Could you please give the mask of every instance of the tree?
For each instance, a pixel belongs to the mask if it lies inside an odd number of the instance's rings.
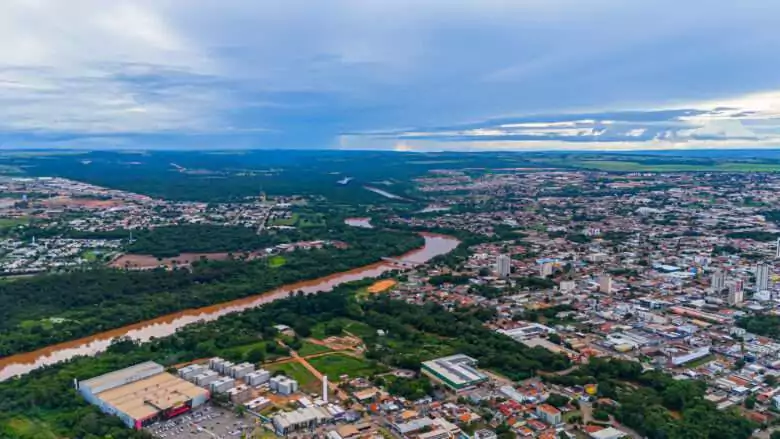
[[[767,375],[764,377],[764,381],[767,385],[771,386],[775,386],[777,384],[778,380],[776,376],[774,375]]]
[[[755,397],[751,395],[752,396],[747,397],[744,402],[744,407],[747,409],[751,410],[755,408],[756,402],[757,402]]]
[[[254,364],[261,363],[265,360],[265,351],[261,347],[257,347],[248,351],[245,355],[245,359],[246,361]]]
[[[773,431],[770,436],[770,439],[780,439],[780,431]]]

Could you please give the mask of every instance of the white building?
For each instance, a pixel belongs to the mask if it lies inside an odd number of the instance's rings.
[[[713,293],[717,293],[722,291],[726,286],[726,274],[723,270],[718,270],[713,273],[710,280],[711,284],[711,289]]]
[[[511,258],[507,255],[502,254],[497,257],[496,264],[496,272],[498,276],[503,278],[508,277],[511,271]]]
[[[606,274],[602,274],[598,279],[598,283],[599,291],[605,294],[612,294],[612,279],[610,275]]]
[[[756,283],[756,292],[766,291],[769,290],[770,284],[770,266],[767,264],[758,264],[755,271]]]

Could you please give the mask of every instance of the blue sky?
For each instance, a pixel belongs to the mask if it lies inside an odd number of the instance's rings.
[[[5,0],[0,3],[0,148],[39,147],[124,148],[313,148],[428,150],[642,149],[779,147],[780,135],[780,2],[732,0],[587,0],[374,1],[370,0],[299,1],[201,0]]]

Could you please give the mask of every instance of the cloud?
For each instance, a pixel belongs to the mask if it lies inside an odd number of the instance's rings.
[[[748,8],[739,0],[629,2],[618,0],[538,0],[422,1],[336,0],[332,1],[160,0],[7,0],[0,3],[0,140],[6,147],[51,145],[95,147],[117,145],[168,147],[425,148],[500,148],[693,147],[697,145],[771,145],[780,135],[780,59],[772,55],[780,44],[775,17],[780,16],[780,3],[766,2],[759,8]]]

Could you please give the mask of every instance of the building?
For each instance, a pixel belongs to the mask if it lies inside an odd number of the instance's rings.
[[[311,407],[303,408],[290,412],[283,412],[276,415],[272,418],[275,432],[279,435],[284,436],[295,431],[306,430],[310,430],[318,426],[331,420],[332,416],[325,407],[321,407],[313,406]]]
[[[563,293],[571,292],[571,291],[575,290],[576,286],[576,282],[573,280],[565,280],[560,282],[559,286],[559,290]]]
[[[105,413],[116,416],[129,427],[138,429],[157,421],[171,418],[201,405],[208,401],[210,395],[208,391],[174,375],[167,373],[162,365],[152,362],[146,362],[76,383],[77,390],[88,402],[96,406]]]
[[[283,395],[289,395],[296,392],[299,388],[297,381],[294,380],[285,376],[280,375],[270,379],[269,384],[270,389],[279,393]]]
[[[536,409],[536,415],[543,421],[548,424],[553,425],[559,425],[562,421],[562,415],[560,411],[552,405],[546,404],[539,404]]]
[[[780,238],[778,238],[776,245],[776,256],[774,256],[778,259],[780,259]]]
[[[612,294],[612,279],[610,275],[606,274],[602,274],[602,275],[598,277],[598,284],[599,292],[606,294]]]
[[[770,266],[767,264],[758,264],[755,271],[756,285],[755,292],[761,292],[769,290],[770,284]]]
[[[504,254],[502,254],[497,257],[496,262],[496,273],[498,277],[503,278],[508,277],[511,271],[511,260],[509,256]]]
[[[181,378],[186,380],[191,381],[197,376],[207,371],[207,369],[205,366],[194,364],[196,365],[190,365],[178,370],[178,374]]]
[[[723,270],[718,270],[713,273],[710,280],[711,290],[714,293],[718,293],[723,291],[726,287],[726,274]]]
[[[428,361],[422,363],[421,371],[432,379],[445,385],[456,392],[472,388],[477,385],[488,380],[488,376],[476,369],[477,360],[465,355],[459,354]]]
[[[251,386],[258,386],[266,383],[271,379],[271,374],[268,370],[260,369],[245,375],[244,379],[247,384]]]
[[[733,306],[741,304],[744,300],[744,281],[741,279],[735,279],[727,282],[728,293],[727,300],[729,305]]]
[[[213,393],[224,393],[231,389],[235,386],[235,379],[228,377],[222,377],[214,381],[210,384],[210,388]]]
[[[627,436],[627,434],[613,427],[608,427],[589,434],[589,437],[593,439],[619,439],[623,438]]]

